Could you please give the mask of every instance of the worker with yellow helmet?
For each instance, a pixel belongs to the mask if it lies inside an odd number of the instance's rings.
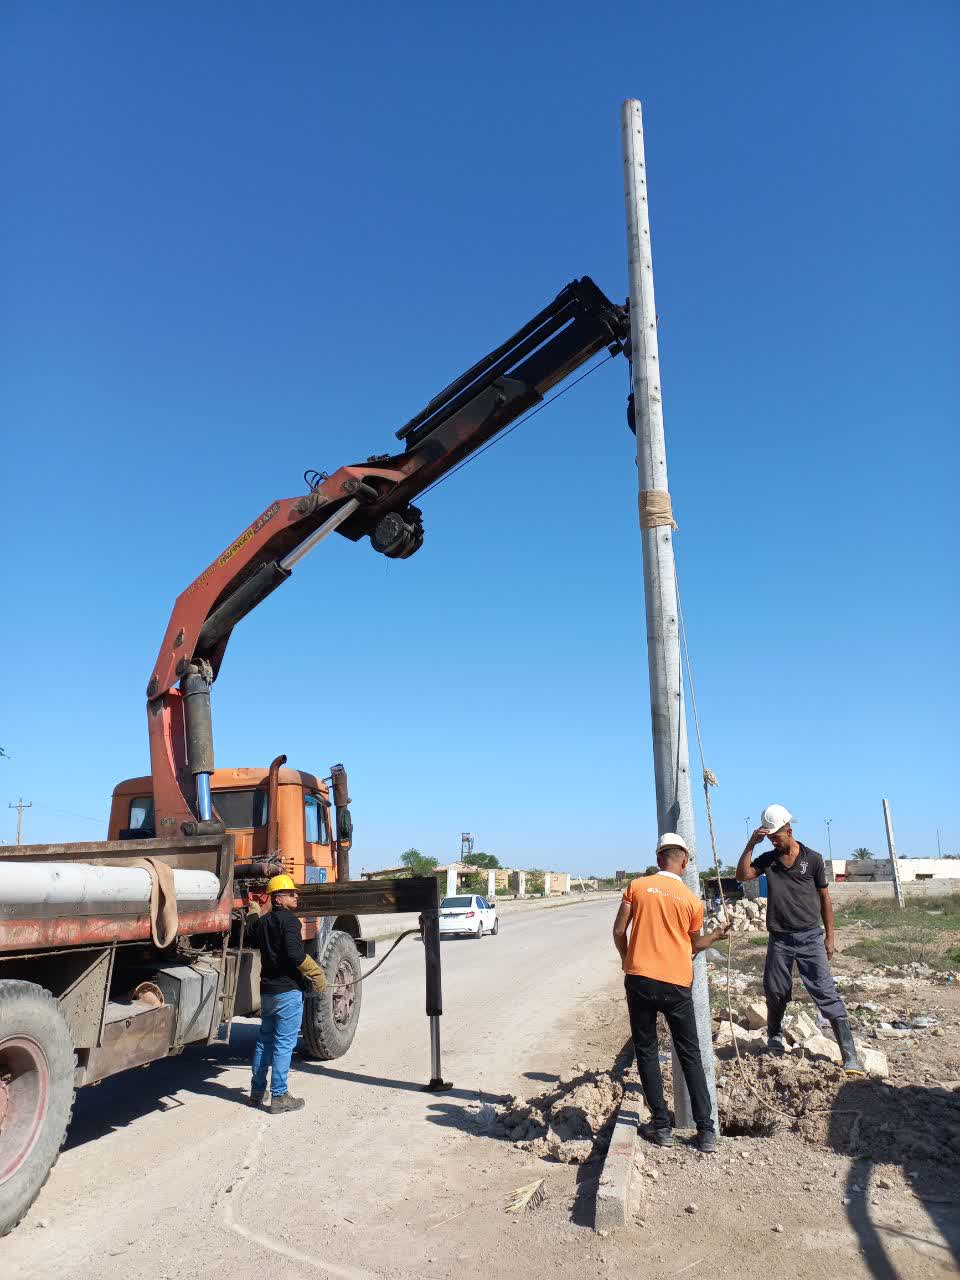
[[[292,878],[286,874],[274,876],[266,885],[271,902],[270,910],[257,918],[248,934],[259,948],[261,957],[261,1025],[253,1059],[250,1105],[258,1108],[263,1103],[270,1071],[270,1114],[299,1110],[304,1106],[304,1099],[295,1097],[288,1092],[288,1072],[302,1021],[304,984],[309,992],[321,994],[328,988],[323,968],[306,951],[302,938],[300,920],[294,913],[297,905],[296,887]]]

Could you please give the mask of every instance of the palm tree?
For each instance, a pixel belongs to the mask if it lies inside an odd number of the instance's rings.
[[[858,847],[853,850],[854,857],[860,860],[865,860],[873,857],[872,853],[867,847]]]

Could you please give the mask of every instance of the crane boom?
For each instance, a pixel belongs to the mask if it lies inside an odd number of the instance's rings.
[[[157,835],[217,833],[208,790],[213,756],[210,686],[216,678],[232,628],[290,576],[296,562],[333,530],[354,541],[368,535],[374,548],[390,558],[405,559],[423,545],[422,515],[412,500],[539,402],[552,389],[606,347],[613,353],[629,351],[629,319],[626,309],[613,304],[588,276],[569,283],[545,309],[454,381],[395,433],[404,446],[401,453],[378,455],[317,477],[307,495],[274,501],[178,596],[146,690]]]

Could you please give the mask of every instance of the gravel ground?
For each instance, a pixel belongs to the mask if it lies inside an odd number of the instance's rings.
[[[421,952],[408,942],[367,992],[358,1040],[348,1057],[325,1066],[302,1064],[293,1079],[309,1110],[272,1119],[242,1107],[254,1026],[238,1026],[232,1046],[210,1049],[127,1075],[81,1094],[72,1142],[24,1225],[0,1244],[3,1275],[27,1280],[70,1274],[72,1280],[192,1280],[212,1274],[238,1280],[297,1280],[324,1275],[346,1280],[420,1280],[481,1274],[494,1280],[696,1275],[791,1280],[822,1272],[849,1280],[918,1280],[955,1274],[960,1254],[960,1190],[950,1128],[960,1115],[960,992],[937,976],[871,972],[856,960],[836,962],[851,998],[879,1006],[855,1015],[861,1037],[888,1021],[926,1015],[935,1025],[876,1040],[890,1053],[888,1082],[847,1083],[829,1064],[749,1059],[750,1084],[786,1106],[827,1105],[832,1115],[764,1125],[748,1107],[728,1117],[747,1131],[721,1138],[718,1156],[703,1157],[681,1140],[670,1152],[639,1143],[630,1224],[607,1238],[593,1232],[593,1207],[609,1121],[629,1060],[621,981],[609,934],[616,903],[528,913],[503,925],[497,939],[444,942],[444,1073],[456,1086],[445,1096],[419,1092],[427,1065]],[[505,1210],[516,1189],[542,1179],[545,1194],[538,1206],[517,1216]],[[755,995],[759,949],[743,947],[742,998]],[[798,1090],[791,1078],[807,1071],[817,1083]],[[865,1117],[853,1131],[847,1110]],[[736,1068],[722,1062],[721,1080]]]

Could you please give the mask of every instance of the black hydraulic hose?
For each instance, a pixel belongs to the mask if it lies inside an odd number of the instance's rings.
[[[392,945],[381,959],[365,973],[361,974],[359,978],[342,984],[347,987],[359,985],[373,974],[389,957],[402,940],[414,934],[420,935],[421,931],[419,927],[402,932],[394,941]],[[308,992],[306,998],[314,998],[323,993],[315,992]]]

